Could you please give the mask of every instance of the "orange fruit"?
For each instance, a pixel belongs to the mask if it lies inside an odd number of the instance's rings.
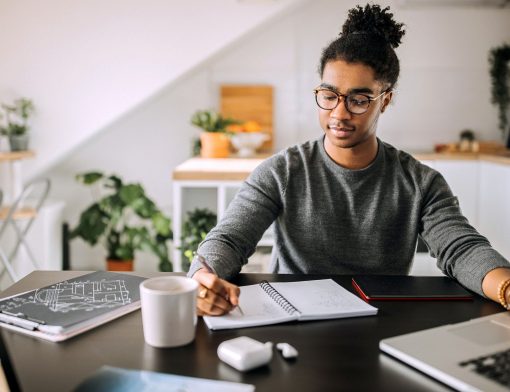
[[[244,131],[244,127],[242,125],[238,124],[232,124],[228,126],[227,126],[226,130],[229,132],[236,133],[242,132]]]
[[[243,124],[244,131],[247,132],[259,132],[261,131],[261,127],[259,123],[255,121],[248,121]]]

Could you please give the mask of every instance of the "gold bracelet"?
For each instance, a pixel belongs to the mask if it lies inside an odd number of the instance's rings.
[[[506,290],[510,285],[510,278],[506,280],[501,282],[498,287],[498,299],[500,303],[505,309],[510,310],[510,305],[507,300],[505,294]]]

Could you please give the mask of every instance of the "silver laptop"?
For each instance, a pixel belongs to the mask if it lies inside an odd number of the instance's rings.
[[[452,324],[385,339],[380,342],[379,346],[382,351],[396,358],[459,391],[510,391],[510,312],[503,312],[494,315],[473,319],[469,321],[456,324]]]

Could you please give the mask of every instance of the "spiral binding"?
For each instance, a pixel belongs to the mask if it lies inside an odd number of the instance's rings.
[[[288,313],[291,314],[296,313],[300,313],[298,309],[294,306],[282,295],[267,281],[265,280],[259,283],[261,287],[269,296],[274,301]]]

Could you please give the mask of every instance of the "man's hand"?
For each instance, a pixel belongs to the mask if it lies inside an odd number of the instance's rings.
[[[230,312],[233,308],[239,304],[239,299],[240,291],[239,287],[220,278],[216,275],[208,272],[204,269],[200,269],[193,275],[193,279],[197,280],[199,284],[197,304],[197,315],[222,315]]]

